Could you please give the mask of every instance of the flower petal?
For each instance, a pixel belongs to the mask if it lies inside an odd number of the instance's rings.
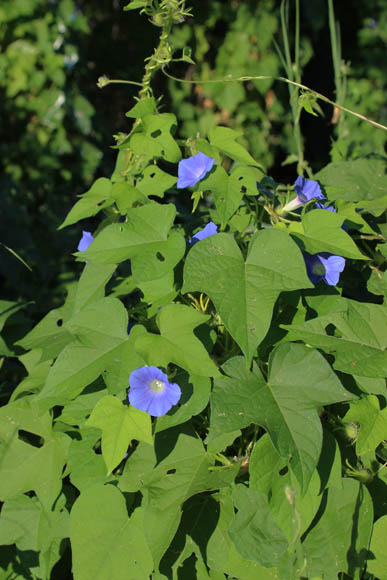
[[[308,276],[312,283],[316,284],[322,280],[323,276],[319,275],[314,272],[315,267],[321,264],[318,254],[312,255],[306,252],[303,253],[306,266]]]
[[[153,416],[159,417],[165,414],[179,401],[181,394],[180,387],[174,383],[169,383],[168,376],[155,366],[144,366],[132,372],[129,378],[130,389],[128,397],[131,405],[138,409],[146,412]],[[151,382],[158,379],[164,383],[164,389],[160,392],[154,392],[151,387]]]
[[[343,257],[334,255],[328,255],[328,257],[323,257],[328,254],[320,255],[320,257],[326,271],[324,278],[323,276],[325,282],[329,285],[335,286],[339,282],[340,273],[344,270],[345,266],[345,260]]]
[[[178,165],[178,177],[177,188],[181,189],[194,186],[199,181],[210,171],[215,160],[202,153],[199,153],[185,160],[180,161]]]
[[[191,238],[190,242],[193,246],[196,242],[198,242],[217,233],[217,227],[211,220],[203,229],[198,232]]]
[[[325,199],[325,196],[322,194],[320,186],[315,180],[308,180],[299,175],[294,185],[298,197],[304,204],[314,199]]]
[[[82,236],[77,248],[78,250],[82,252],[87,250],[90,245],[94,240],[94,238],[91,233],[86,231],[82,231]]]

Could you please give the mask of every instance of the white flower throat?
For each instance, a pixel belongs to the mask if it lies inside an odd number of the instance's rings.
[[[156,379],[154,379],[150,384],[150,389],[155,393],[160,393],[164,390],[165,386],[164,382],[160,380]]]

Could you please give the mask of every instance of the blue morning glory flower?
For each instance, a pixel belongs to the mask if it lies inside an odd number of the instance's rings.
[[[314,199],[325,199],[325,197],[321,191],[320,185],[315,181],[306,179],[299,175],[294,185],[297,197],[302,204],[304,204]]]
[[[312,283],[316,284],[322,280],[329,285],[334,286],[339,282],[340,273],[344,270],[345,264],[345,260],[343,257],[330,254],[326,252],[312,255],[304,251],[304,258],[308,275]]]
[[[190,243],[192,245],[206,238],[216,234],[217,232],[217,227],[211,220],[203,229],[198,232],[191,238]]]
[[[210,171],[213,166],[214,160],[201,152],[189,158],[180,161],[178,165],[178,177],[177,188],[181,189],[194,186],[199,181]]]
[[[89,246],[94,240],[94,238],[91,233],[86,231],[82,231],[82,236],[77,248],[79,252],[83,252],[87,250]]]
[[[168,376],[155,366],[144,366],[133,371],[129,378],[130,391],[128,396],[130,404],[134,407],[156,417],[160,417],[166,414],[179,400],[181,396],[181,391],[179,386],[174,383],[169,383]]]
[[[282,213],[286,212],[293,211],[304,205],[310,201],[314,199],[324,200],[326,198],[321,191],[320,185],[315,180],[311,180],[305,179],[300,174],[294,184],[297,197],[292,200],[282,209]]]

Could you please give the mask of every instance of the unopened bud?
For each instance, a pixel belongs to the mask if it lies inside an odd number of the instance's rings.
[[[108,83],[109,85],[109,79],[107,76],[103,75],[98,78],[97,84],[98,88],[104,88]]]
[[[164,15],[160,13],[157,13],[153,15],[151,19],[152,23],[156,26],[163,27],[165,22],[165,20]]]
[[[357,423],[351,422],[344,425],[344,433],[347,439],[351,441],[352,442],[357,440],[359,433],[359,426]]]

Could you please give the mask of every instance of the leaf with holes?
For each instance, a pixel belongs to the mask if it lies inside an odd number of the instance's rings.
[[[42,505],[49,511],[62,486],[62,472],[66,461],[70,438],[63,433],[52,431],[52,418],[48,412],[42,414],[36,402],[30,397],[25,397],[0,408],[0,438],[2,442],[2,453],[0,469],[0,501],[4,501],[31,490],[35,491]]]
[[[323,349],[326,353],[334,355],[335,359],[333,367],[338,370],[351,374],[368,377],[379,377],[384,379],[387,374],[387,353],[385,349],[387,345],[387,335],[385,331],[387,326],[387,311],[382,305],[361,303],[348,299],[345,310],[334,312],[310,320],[302,324],[288,325],[282,327],[291,331],[292,335],[315,347]]]
[[[191,249],[185,262],[183,292],[199,291],[208,295],[212,300],[227,329],[250,361],[254,355],[257,347],[265,336],[269,328],[275,303],[281,291],[313,287],[307,276],[303,257],[295,242],[284,232],[276,230],[261,230],[250,241],[246,263],[234,238],[227,234],[217,234],[203,240]]]
[[[138,189],[132,185],[124,181],[120,181],[115,183],[114,183],[111,194],[117,207],[119,211],[122,215],[126,214],[129,209],[137,205],[144,205],[148,202],[148,198]]]
[[[155,165],[149,165],[144,171],[142,176],[137,179],[136,184],[136,188],[146,196],[156,196],[162,198],[164,197],[164,192],[174,186],[177,181],[177,177],[171,175],[162,170]]]
[[[217,166],[214,172],[212,172],[202,181],[200,186],[202,191],[210,190],[213,195],[218,215],[224,227],[229,219],[235,212],[238,208],[245,193],[248,194],[257,195],[256,180],[256,175],[260,173],[255,168],[237,166],[229,177],[222,166]]]
[[[62,404],[80,394],[84,388],[98,377],[120,351],[122,343],[128,339],[127,331],[128,317],[126,309],[118,299],[108,297],[93,303],[78,313],[65,324],[75,337],[74,341],[65,347],[50,370],[44,387],[36,399],[46,408],[53,404]]]
[[[268,432],[279,455],[288,461],[299,483],[303,494],[307,490],[310,479],[317,465],[322,446],[322,428],[317,411],[320,406],[351,400],[355,397],[344,389],[335,374],[321,354],[302,345],[287,343],[275,348],[270,357],[268,386],[256,365],[252,373],[246,367],[245,360],[241,357],[236,357],[226,362],[221,368],[229,377],[217,379],[211,397],[211,420],[208,442],[221,434],[245,427],[252,423],[263,426]]]
[[[172,204],[162,205],[153,202],[141,207],[133,208],[128,211],[126,223],[109,225],[99,234],[86,253],[86,258],[100,264],[106,264],[119,263],[131,258],[132,273],[136,283],[147,282],[161,278],[171,271],[183,256],[186,248],[185,240],[181,234],[174,232],[168,235],[176,213],[176,209]]]
[[[60,546],[63,541],[69,534],[69,513],[64,509],[65,499],[62,494],[56,502],[53,510],[45,510],[37,497],[30,497],[23,494],[5,502],[2,508],[0,522],[0,545],[10,545],[14,543],[20,551],[29,551],[40,552],[39,557],[40,570],[38,572],[40,578],[49,578],[51,570],[62,554]]]
[[[170,162],[177,163],[181,158],[181,153],[179,148],[171,133],[172,127],[177,124],[175,115],[167,113],[162,114],[144,116],[138,130],[128,139],[130,148],[135,154],[149,159],[157,157],[161,157]],[[124,141],[119,147],[127,147],[127,141]]]
[[[238,187],[243,195],[255,196],[259,195],[257,184],[262,178],[262,170],[258,169],[255,167],[248,167],[236,165],[232,171],[230,175],[230,181],[231,187]]]
[[[64,324],[69,320],[72,314],[73,307],[74,293],[67,298],[65,305],[59,308],[51,310],[24,338],[16,343],[25,349],[42,349],[40,362],[53,359],[62,351],[65,346],[74,340],[74,337],[69,330],[67,330]]]

